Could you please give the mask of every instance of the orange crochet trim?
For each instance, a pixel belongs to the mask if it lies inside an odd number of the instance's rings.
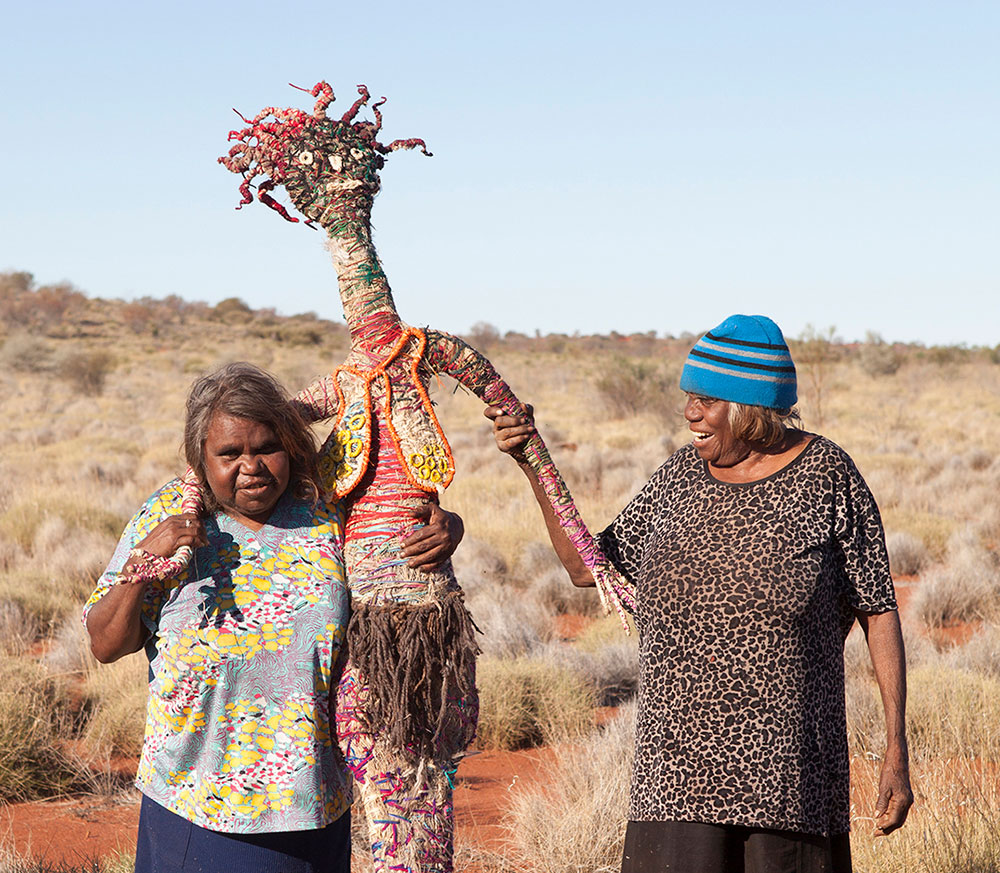
[[[451,483],[455,472],[455,463],[450,447],[435,413],[429,396],[418,374],[418,368],[425,352],[427,343],[425,332],[408,326],[382,362],[375,367],[363,368],[345,364],[337,367],[332,375],[338,398],[337,431],[345,411],[346,399],[338,378],[341,373],[350,373],[363,383],[365,412],[371,418],[371,385],[375,379],[381,377],[385,391],[384,411],[385,424],[392,438],[399,459],[408,481],[421,490],[432,493],[442,490]],[[447,468],[443,471],[440,483],[431,483],[420,480],[414,475],[410,461],[406,456],[401,444],[401,439],[392,421],[392,385],[387,369],[402,352],[411,339],[416,340],[417,347],[410,357],[410,376],[444,452]],[[336,489],[338,497],[346,496],[356,486],[361,476],[354,476],[342,485],[338,480]],[[368,458],[371,448],[371,428],[369,427],[362,456]]]

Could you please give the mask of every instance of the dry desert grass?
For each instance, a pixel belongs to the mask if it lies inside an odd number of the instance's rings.
[[[129,515],[153,489],[182,469],[179,450],[184,393],[194,376],[227,360],[246,359],[264,365],[294,390],[341,362],[348,344],[343,326],[308,316],[284,318],[228,300],[214,308],[181,300],[122,302],[89,299],[64,286],[40,290],[20,274],[0,274],[0,411],[4,450],[0,464],[0,782],[3,800],[61,792],[79,785],[80,763],[72,749],[89,748],[95,758],[134,753],[141,738],[144,676],[140,657],[110,668],[94,666],[79,632],[78,613]],[[802,421],[847,448],[862,470],[882,508],[895,572],[920,576],[906,628],[911,658],[911,727],[918,804],[906,829],[877,843],[865,837],[867,808],[857,807],[857,870],[950,872],[998,870],[1000,815],[995,778],[1000,746],[1000,645],[995,623],[1000,619],[1000,460],[1000,364],[996,350],[840,344],[814,332],[792,350],[800,362]],[[618,855],[628,763],[628,717],[596,730],[588,714],[595,704],[625,701],[635,689],[635,638],[625,639],[614,620],[598,619],[572,644],[557,640],[552,619],[559,612],[597,614],[595,595],[570,588],[549,552],[535,504],[515,466],[495,451],[479,401],[443,379],[432,391],[457,457],[459,472],[443,503],[465,517],[468,538],[455,563],[483,632],[484,743],[517,745],[569,737],[541,794],[511,811],[516,834],[509,858],[492,858],[494,868],[589,871],[613,869]],[[490,357],[522,398],[535,404],[538,424],[593,530],[609,522],[671,451],[687,441],[675,376],[691,340],[637,336],[501,338],[489,334]],[[847,646],[852,748],[862,772],[882,751],[877,698],[864,653],[854,639]],[[951,623],[971,621],[981,628],[965,645],[952,649],[942,635]],[[581,823],[579,834],[558,826],[570,818]]]

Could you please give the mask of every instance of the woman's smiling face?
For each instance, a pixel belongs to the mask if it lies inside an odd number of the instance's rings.
[[[730,402],[688,393],[684,411],[684,415],[694,436],[693,443],[701,458],[716,467],[730,467],[746,459],[750,453],[752,446],[734,436],[729,417]]]

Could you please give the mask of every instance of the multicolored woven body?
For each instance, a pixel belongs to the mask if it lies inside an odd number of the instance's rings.
[[[318,224],[327,231],[352,345],[345,363],[295,397],[307,421],[333,419],[333,430],[323,446],[320,467],[326,497],[347,500],[345,559],[355,615],[349,634],[350,661],[340,686],[336,716],[341,746],[361,788],[368,818],[376,870],[451,873],[452,861],[451,775],[463,750],[473,738],[478,707],[474,681],[475,639],[450,563],[432,574],[409,569],[400,546],[414,528],[412,510],[437,498],[455,475],[452,453],[427,396],[426,385],[434,372],[450,375],[488,403],[518,414],[524,407],[485,357],[453,335],[410,327],[401,321],[371,239],[370,213],[385,156],[398,149],[426,148],[421,139],[378,143],[383,99],[372,105],[375,122],[357,120],[358,111],[370,100],[367,88],[338,120],[326,116],[335,95],[324,81],[309,91],[316,99],[313,112],[267,107],[229,137],[236,142],[220,162],[243,177],[240,207],[252,202],[255,179],[258,199],[290,221],[297,221],[270,193],[280,185],[309,225]],[[524,449],[566,532],[593,573],[606,610],[616,609],[625,624],[622,602],[633,603],[632,591],[605,559],[583,521],[540,436],[535,436]]]

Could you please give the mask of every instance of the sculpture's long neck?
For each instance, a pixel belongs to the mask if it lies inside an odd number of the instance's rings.
[[[339,287],[345,319],[351,334],[353,349],[376,353],[399,338],[402,327],[387,280],[378,259],[367,227],[361,227],[349,234],[331,235],[329,245],[337,271]]]

